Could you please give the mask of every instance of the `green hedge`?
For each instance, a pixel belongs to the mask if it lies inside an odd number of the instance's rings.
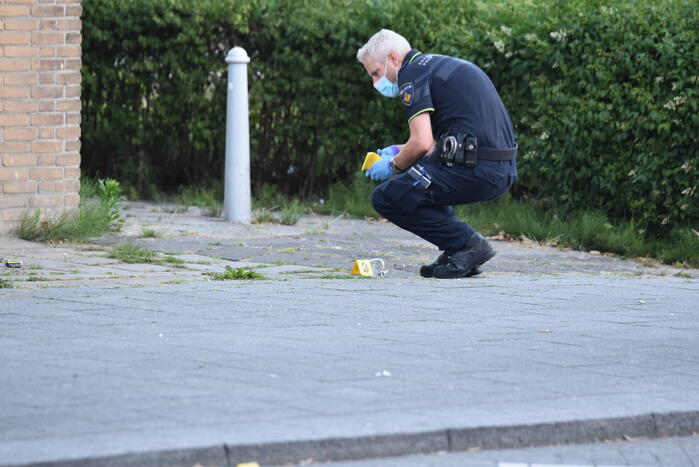
[[[152,189],[172,191],[180,184],[205,184],[221,177],[224,157],[226,73],[224,56],[233,45],[242,45],[250,55],[250,97],[253,187],[275,183],[284,193],[303,196],[326,190],[331,184],[352,179],[366,151],[407,138],[407,130],[399,105],[376,94],[362,66],[355,59],[356,50],[377,30],[386,26],[403,34],[421,51],[458,55],[482,66],[492,77],[512,115],[521,149],[519,193],[533,194],[546,205],[565,211],[597,209],[616,217],[632,218],[655,232],[699,222],[696,186],[699,151],[694,147],[699,131],[699,23],[694,2],[678,0],[647,1],[564,1],[526,2],[507,0],[484,4],[459,0],[211,0],[192,2],[185,0],[84,0],[83,85],[83,167],[89,173],[117,177],[144,192]]]

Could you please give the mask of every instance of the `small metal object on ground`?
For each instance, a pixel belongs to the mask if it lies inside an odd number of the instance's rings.
[[[9,268],[21,268],[22,266],[22,261],[20,260],[6,260],[5,262],[5,266]]]

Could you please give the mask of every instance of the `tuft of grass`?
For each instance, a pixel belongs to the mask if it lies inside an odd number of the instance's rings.
[[[14,288],[14,284],[9,280],[1,278],[0,279],[0,289],[9,289]]]
[[[276,186],[265,183],[253,193],[253,208],[258,209],[265,208],[263,209],[273,210],[282,205],[284,200],[282,195]]]
[[[130,241],[114,246],[112,252],[107,256],[110,258],[119,260],[125,263],[153,263],[157,262],[157,254],[153,251],[142,247]]]
[[[183,206],[195,206],[200,207],[203,215],[211,217],[219,217],[223,211],[223,185],[219,183],[209,188],[193,186],[185,187],[181,188],[178,194],[175,198],[174,203]]]
[[[346,214],[357,217],[374,217],[378,216],[371,204],[371,194],[376,185],[376,183],[365,177],[363,173],[357,173],[349,185],[345,184],[336,184],[331,187],[326,201],[314,207],[319,213],[333,215]]]
[[[121,222],[120,203],[125,199],[118,181],[111,179],[102,179],[94,180],[85,178],[81,180],[81,202],[77,209],[42,219],[40,210],[26,210],[21,217],[17,235],[22,239],[34,241],[39,240],[54,243],[62,241],[84,241],[89,238],[98,236],[110,231],[118,230]]]
[[[224,273],[208,273],[214,280],[257,280],[266,279],[264,275],[252,270],[244,268],[237,268],[235,269],[230,266],[226,266]]]
[[[284,205],[281,210],[281,224],[286,225],[294,225],[300,220],[303,215],[305,211],[305,207],[298,200],[294,200]]]
[[[144,238],[158,238],[162,237],[162,232],[156,229],[149,227],[143,227],[141,233],[141,237]]]
[[[262,207],[256,209],[253,211],[254,223],[274,223],[278,221],[273,215],[271,209]]]

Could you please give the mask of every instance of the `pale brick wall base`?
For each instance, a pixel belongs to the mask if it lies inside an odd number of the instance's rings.
[[[81,0],[0,0],[0,233],[11,232],[24,210],[38,208],[48,215],[56,215],[79,205],[80,169],[80,134]]]

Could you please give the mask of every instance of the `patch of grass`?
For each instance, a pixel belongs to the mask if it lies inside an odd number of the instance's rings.
[[[10,289],[15,287],[13,283],[9,280],[1,278],[0,279],[0,289]]]
[[[40,210],[26,210],[21,217],[17,235],[22,239],[34,241],[38,240],[54,243],[62,241],[83,241],[120,228],[121,219],[120,214],[120,202],[126,199],[122,194],[122,189],[117,181],[110,179],[101,179],[95,180],[83,178],[81,182],[81,202],[77,209],[43,219]]]
[[[142,247],[130,241],[124,243],[113,247],[112,252],[107,256],[110,258],[119,260],[125,263],[153,263],[157,261],[157,256],[156,252]]]
[[[276,186],[265,183],[253,193],[253,205],[254,209],[259,209],[263,208],[271,211],[282,205],[284,201],[284,198]]]
[[[257,280],[266,279],[265,276],[255,271],[245,268],[237,268],[235,269],[230,266],[226,266],[224,273],[206,273],[209,275],[215,280]]]
[[[306,208],[297,200],[292,200],[291,202],[284,205],[281,210],[281,224],[286,225],[294,225],[300,220],[304,213]]]
[[[314,210],[322,214],[328,214],[333,215],[346,214],[357,217],[374,217],[378,216],[371,204],[371,194],[376,185],[376,183],[365,177],[363,173],[357,173],[350,184],[336,184],[331,187],[327,199],[322,204],[314,205]]]
[[[171,214],[177,214],[184,213],[188,211],[189,207],[185,205],[181,205],[174,204],[174,205],[161,206],[162,211]]]
[[[39,281],[48,281],[52,279],[50,279],[45,277],[37,276],[29,276],[26,280],[30,282]]]
[[[185,206],[195,206],[200,207],[203,215],[210,217],[218,217],[222,214],[223,208],[223,186],[220,182],[210,187],[200,187],[194,186],[182,187],[179,192],[175,197],[173,203]]]
[[[691,274],[681,271],[674,275],[677,277],[684,278],[686,278],[691,279],[693,276]]]
[[[162,232],[156,229],[149,227],[143,227],[141,233],[141,237],[144,238],[158,238],[162,237]]]
[[[274,216],[271,209],[262,207],[260,208],[254,209],[253,214],[253,223],[276,223],[277,220]]]
[[[166,264],[178,266],[182,266],[187,263],[183,259],[168,255],[164,257],[159,261]]]
[[[42,267],[37,265],[33,265],[28,268],[31,270],[41,270],[42,268]]]
[[[287,253],[291,254],[296,253],[300,250],[297,248],[287,248],[283,249],[277,251],[280,253]]]

